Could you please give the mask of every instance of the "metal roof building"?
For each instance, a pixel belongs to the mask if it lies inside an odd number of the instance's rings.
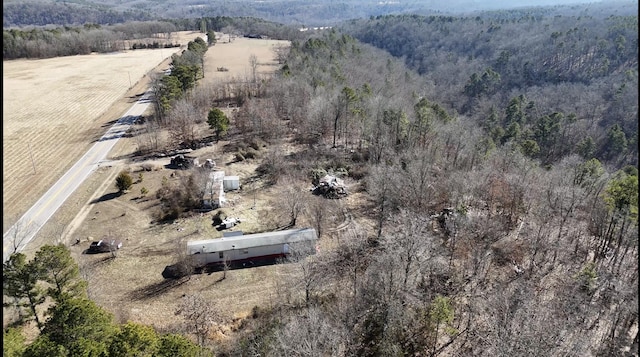
[[[293,229],[280,231],[268,232],[212,239],[205,240],[191,241],[187,243],[187,254],[191,255],[193,254],[222,252],[260,247],[281,245],[293,243],[317,240],[317,235],[315,229],[311,228],[303,228],[301,229]]]

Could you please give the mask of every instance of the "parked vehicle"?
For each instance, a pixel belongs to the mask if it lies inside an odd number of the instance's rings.
[[[105,253],[112,252],[122,247],[122,242],[114,239],[109,241],[105,240],[96,241],[92,242],[87,252],[88,253]]]

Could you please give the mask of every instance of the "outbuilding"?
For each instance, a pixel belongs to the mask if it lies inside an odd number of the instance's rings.
[[[234,236],[227,236],[220,238],[187,242],[187,253],[194,261],[195,265],[199,267],[218,266],[225,264],[253,264],[266,261],[274,261],[279,258],[286,258],[294,251],[306,255],[315,253],[315,242],[318,238],[314,228],[303,228]]]
[[[223,181],[223,187],[224,191],[228,191],[237,190],[239,189],[239,177],[237,176],[224,176]]]
[[[240,185],[238,176],[225,176],[225,172],[220,170],[213,170],[209,173],[209,177],[206,182],[202,198],[202,208],[208,210],[223,207],[226,201],[225,196],[225,192],[239,189]]]
[[[209,174],[209,178],[206,183],[202,199],[202,204],[203,208],[208,209],[213,209],[217,208],[222,207],[225,201],[224,188],[223,190],[224,171],[213,170]]]

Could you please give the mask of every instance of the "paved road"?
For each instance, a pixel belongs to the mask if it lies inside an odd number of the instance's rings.
[[[38,232],[68,198],[99,165],[105,159],[112,148],[138,118],[144,114],[151,102],[150,100],[151,92],[147,91],[140,98],[89,150],[76,164],[72,167],[35,203],[3,236],[3,262],[5,262],[14,251],[21,252]]]

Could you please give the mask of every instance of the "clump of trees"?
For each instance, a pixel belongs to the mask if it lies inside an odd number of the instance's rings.
[[[97,354],[104,356],[144,355],[163,356],[213,356],[212,351],[198,345],[184,335],[169,333],[159,333],[153,327],[131,322],[122,325],[114,323],[112,314],[87,298],[86,283],[79,275],[79,268],[64,245],[45,245],[37,251],[34,258],[28,261],[23,253],[14,253],[3,265],[3,296],[11,303],[5,303],[5,307],[11,307],[18,313],[14,326],[3,329],[3,355],[16,357],[84,355]],[[37,337],[28,344],[20,328],[33,319],[39,330]],[[49,302],[46,312],[47,320],[42,320],[43,313],[42,309],[44,302]]]
[[[207,119],[207,124],[208,122],[210,128],[215,132],[217,140],[228,131],[230,122],[228,118],[222,110],[214,107],[209,111]]]
[[[156,198],[160,200],[161,206],[158,219],[162,221],[171,220],[191,214],[192,210],[201,207],[206,183],[209,178],[208,173],[203,170],[198,170],[186,176],[183,176],[171,182],[167,179],[163,179],[161,187],[156,193]]]

